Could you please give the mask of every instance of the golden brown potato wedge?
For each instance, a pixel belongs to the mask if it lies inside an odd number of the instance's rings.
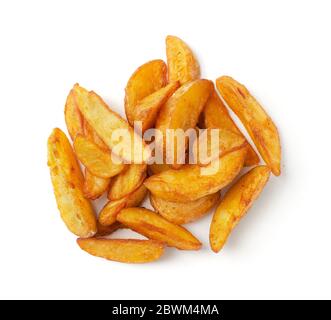
[[[216,80],[216,85],[222,96],[229,106],[232,109],[242,122],[255,144],[259,152],[266,163],[270,167],[273,174],[279,176],[281,172],[281,146],[278,131],[272,120],[262,107],[250,93],[247,88],[232,78],[224,75]]]
[[[83,135],[77,135],[75,139],[73,144],[75,152],[77,157],[90,172],[98,177],[103,178],[109,178],[117,175],[122,172],[125,168],[124,164],[120,163],[119,164],[120,160],[114,162],[110,152],[99,148],[95,143],[89,140]]]
[[[228,111],[220,98],[214,89],[207,102],[201,115],[200,120],[200,126],[203,128],[214,128],[225,129],[233,132],[240,135],[243,138],[245,138],[231,117]],[[257,154],[250,144],[249,144],[247,148],[247,155],[245,161],[245,166],[251,166],[259,164],[259,158]]]
[[[109,152],[109,148],[107,146],[97,134],[96,132],[90,124],[84,119],[83,123],[84,133],[85,137],[89,140],[93,142],[101,149]]]
[[[96,237],[104,237],[110,235],[119,229],[124,228],[124,227],[121,223],[117,222],[116,222],[111,225],[107,226],[104,226],[99,223],[97,223],[97,232],[95,236]]]
[[[72,140],[74,140],[77,134],[83,134],[84,131],[83,126],[83,118],[75,102],[74,96],[73,94],[73,90],[71,90],[67,98],[65,106],[65,120],[67,128],[67,129]]]
[[[145,180],[144,184],[154,196],[170,201],[177,202],[190,202],[198,199],[210,194],[216,193],[230,183],[238,174],[243,166],[246,153],[246,146],[240,149],[227,154],[219,159],[215,160],[209,165],[203,168],[197,165],[186,165],[178,170],[169,170],[152,176]]]
[[[169,246],[184,250],[196,250],[200,249],[201,245],[200,241],[193,236],[189,231],[182,227],[174,224],[166,220],[156,213],[150,210],[142,208],[127,208],[121,210],[117,216],[117,220],[129,228],[151,239],[160,241],[165,243]]]
[[[114,154],[115,153],[127,163],[143,163],[147,162],[151,155],[148,147],[142,139],[125,120],[116,113],[109,109],[109,108],[101,98],[94,91],[88,91],[76,84],[73,89],[75,101],[85,120],[92,126],[96,133]],[[119,130],[129,138],[129,142],[125,137],[126,144],[122,148],[118,148],[120,136],[115,135],[120,133]]]
[[[130,194],[125,197],[118,200],[110,201],[104,206],[99,215],[99,223],[104,226],[108,226],[115,223],[117,214],[119,213],[121,209],[130,207],[134,207],[139,206],[146,196],[148,191],[142,183],[139,187]]]
[[[158,113],[160,109],[174,92],[176,91],[179,86],[179,82],[173,82],[155,92],[141,100],[135,107],[133,111],[133,121],[142,121],[142,132],[144,132],[148,129],[152,128],[156,121]]]
[[[128,263],[145,263],[154,261],[160,258],[164,251],[164,244],[158,241],[150,240],[119,239],[108,239],[92,238],[90,239],[78,239],[77,242],[81,249],[87,252],[91,255],[119,262]]]
[[[169,82],[180,81],[181,85],[187,82],[201,78],[200,77],[200,68],[199,64],[192,51],[184,41],[177,37],[173,36],[167,36],[166,41],[166,49],[168,69],[168,74]]]
[[[85,177],[83,190],[84,192],[84,196],[89,199],[94,200],[98,198],[105,192],[106,192],[109,187],[111,179],[109,178],[101,178],[92,174],[85,167]]]
[[[202,79],[187,83],[178,89],[169,99],[160,111],[156,123],[156,129],[160,130],[163,134],[164,139],[163,140],[164,153],[165,153],[166,141],[166,129],[182,129],[185,131],[191,128],[195,128],[199,118],[199,116],[206,102],[213,87],[212,81]],[[179,168],[181,159],[177,159],[177,144],[175,143],[173,150],[170,150],[169,153],[171,158],[167,159],[167,163],[173,162],[173,168]]]
[[[74,154],[71,146],[65,134],[60,129],[56,128],[53,131],[48,140],[48,165],[50,169],[51,177],[55,195],[59,211],[63,220],[71,232],[80,237],[92,237],[97,231],[95,214],[89,201],[84,197],[83,188],[84,179],[79,165]]]
[[[210,228],[210,244],[213,251],[217,253],[221,250],[232,230],[248,210],[259,195],[268,180],[270,173],[270,169],[266,166],[258,166],[253,169],[240,178],[230,189],[225,195],[215,213]]]
[[[199,219],[209,212],[220,199],[220,193],[219,192],[212,194],[208,195],[194,201],[185,203],[172,202],[156,197],[151,194],[150,197],[151,204],[156,211],[162,216],[166,219],[171,222],[179,225],[184,224],[195,221]]]
[[[194,162],[201,166],[205,166],[209,164],[214,160],[230,152],[237,150],[241,148],[245,145],[247,145],[246,139],[242,136],[228,130],[222,129],[206,129],[200,131],[198,138],[194,141],[193,146],[193,154]],[[211,131],[215,130],[215,134]]]
[[[145,178],[146,174],[147,165],[143,164],[132,164],[124,171],[112,179],[111,185],[109,190],[108,197],[109,200],[118,200],[130,194],[140,186]]]
[[[153,60],[146,63],[141,66],[133,73],[128,82],[125,91],[125,110],[128,121],[132,126],[135,119],[134,112],[136,105],[142,100],[146,97],[157,91],[166,85],[167,81],[167,67],[164,61],[160,60]]]

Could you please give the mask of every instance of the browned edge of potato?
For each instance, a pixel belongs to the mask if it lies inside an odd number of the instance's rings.
[[[145,263],[157,260],[163,255],[165,247],[163,243],[153,240],[120,239],[111,239],[91,238],[89,239],[77,239],[77,243],[81,249],[92,255],[114,261],[125,263]]]
[[[181,203],[168,201],[154,196],[150,193],[150,200],[151,204],[155,210],[157,212],[166,219],[171,222],[179,225],[184,224],[195,221],[201,218],[209,212],[218,202],[220,198],[220,192],[208,195],[194,201],[185,203]]]
[[[121,210],[117,216],[117,220],[125,225],[129,228],[151,239],[160,241],[165,243],[169,246],[184,250],[198,250],[201,246],[201,242],[190,233],[189,231],[182,227],[168,221],[153,211],[143,208],[127,208]]]
[[[254,168],[240,178],[228,191],[223,198],[220,204],[216,210],[211,223],[210,230],[210,244],[213,251],[217,253],[221,250],[232,230],[249,209],[252,205],[263,189],[269,178],[270,174],[270,169],[266,166],[259,166]]]
[[[105,237],[110,235],[116,231],[120,229],[124,228],[123,224],[116,222],[110,225],[106,226],[102,225],[98,222],[97,223],[97,232],[95,235],[95,237]]]
[[[72,148],[68,139],[64,133],[56,127],[48,139],[48,165],[50,169],[51,178],[58,208],[62,218],[69,230],[77,236],[85,238],[94,236],[97,231],[96,220],[95,214],[89,201],[84,197],[83,188],[84,178]]]
[[[217,87],[223,98],[229,106],[240,119],[251,137],[260,154],[275,176],[279,176],[281,172],[281,149],[280,140],[277,128],[270,117],[258,102],[250,93],[245,86],[228,76],[224,76],[217,79],[216,82]]]
[[[103,178],[93,175],[86,167],[85,170],[85,176],[83,189],[84,195],[87,198],[91,200],[95,200],[102,196],[109,188],[111,178]]]

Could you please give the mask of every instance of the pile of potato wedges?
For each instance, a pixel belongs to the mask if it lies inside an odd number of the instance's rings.
[[[139,67],[129,79],[125,91],[124,106],[127,119],[124,119],[110,108],[98,94],[75,84],[69,93],[65,105],[65,119],[71,142],[63,131],[55,127],[48,139],[48,162],[57,205],[63,220],[69,230],[78,237],[77,242],[80,248],[92,255],[123,263],[142,263],[154,261],[160,258],[167,246],[183,250],[199,250],[203,244],[183,225],[197,220],[215,208],[210,227],[210,247],[215,252],[220,252],[232,230],[252,205],[265,186],[271,173],[278,177],[281,172],[281,148],[279,136],[276,126],[263,108],[244,86],[229,76],[222,76],[214,82],[200,78],[200,66],[194,54],[187,44],[178,37],[168,36],[166,40],[166,51],[167,63],[161,60],[152,60]],[[185,155],[188,148],[187,142],[173,145],[166,153],[163,164],[150,162],[152,156],[151,145],[161,145],[166,148],[165,138],[167,129],[197,130],[198,134],[194,144],[208,143],[205,147],[209,152],[213,148],[207,140],[213,129],[219,129],[219,151],[211,158],[202,157],[196,152],[193,156],[195,163],[190,163]],[[114,239],[111,233],[121,228],[130,229],[144,236],[147,240],[129,239]],[[134,143],[126,148],[118,148],[118,140],[113,137],[122,129]],[[229,107],[242,123],[254,144],[255,148],[250,144],[231,117]],[[106,194],[108,199],[101,211],[96,213],[91,202]],[[154,128],[164,134],[148,142],[144,137],[144,133]],[[139,206],[148,196],[154,211]],[[184,149],[184,157],[178,156],[178,149]],[[141,131],[135,129],[134,123],[139,121]],[[253,167],[248,171],[240,176],[244,167]],[[225,194],[221,190],[230,185]],[[260,156],[265,164],[260,164]]]

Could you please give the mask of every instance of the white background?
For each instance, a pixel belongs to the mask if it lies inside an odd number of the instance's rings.
[[[1,143],[0,174],[1,213],[0,226],[0,298],[37,298],[184,299],[331,298],[331,259],[330,160],[331,112],[330,97],[331,48],[330,43],[331,19],[330,1],[170,1],[0,1],[0,81],[1,103],[0,130]],[[123,114],[124,86],[134,69],[150,59],[165,58],[165,37],[168,33],[180,36],[194,49],[201,64],[203,77],[214,80],[224,74],[231,75],[245,84],[263,104],[279,128],[283,147],[283,175],[278,178],[272,177],[258,201],[234,231],[223,251],[218,254],[212,253],[207,242],[210,216],[188,227],[205,244],[200,252],[185,252],[169,249],[159,262],[143,265],[127,265],[108,261],[90,256],[77,247],[74,236],[68,232],[58,214],[46,162],[46,140],[53,127],[65,129],[63,110],[66,95],[75,82],[98,92],[116,110]]]

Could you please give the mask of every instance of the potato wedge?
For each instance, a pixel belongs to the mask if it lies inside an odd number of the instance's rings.
[[[193,146],[193,154],[194,162],[201,166],[206,166],[216,159],[228,153],[239,149],[247,145],[246,139],[244,137],[233,132],[225,129],[214,129],[219,131],[214,133],[213,134],[212,129],[207,129],[199,131],[199,137],[194,141]],[[217,135],[214,134],[217,133]]]
[[[209,98],[205,106],[200,118],[200,124],[201,128],[214,128],[225,129],[233,132],[240,135],[243,138],[245,138],[231,117],[227,109],[218,95],[214,89]],[[248,144],[247,151],[247,155],[245,161],[245,166],[251,166],[259,164],[259,158],[257,154],[250,144]]]
[[[139,187],[130,194],[125,197],[118,200],[110,201],[106,204],[99,214],[99,218],[98,220],[101,225],[106,226],[112,225],[116,221],[116,217],[120,210],[124,208],[133,207],[139,206],[146,196],[148,191],[142,183]]]
[[[142,208],[127,208],[121,210],[117,216],[117,220],[129,228],[151,239],[160,241],[165,243],[169,246],[184,250],[196,250],[200,249],[201,245],[200,241],[193,236],[189,231],[182,227],[169,222],[156,213],[150,210]]]
[[[230,183],[238,174],[243,166],[246,153],[246,146],[240,149],[227,154],[218,160],[214,160],[211,164],[203,168],[202,168],[197,165],[186,165],[182,168],[178,170],[169,170],[152,176],[146,179],[144,183],[153,195],[162,199],[174,202],[190,202],[198,199],[210,194],[216,193]],[[201,174],[203,173],[202,169],[211,170],[214,174]]]
[[[77,134],[83,134],[84,130],[83,125],[83,118],[75,102],[73,91],[74,90],[71,90],[67,98],[65,106],[65,120],[67,128],[67,129],[72,140],[74,140]]]
[[[106,192],[109,187],[111,179],[109,178],[101,178],[90,173],[90,171],[85,168],[85,177],[83,190],[84,192],[84,196],[89,199],[94,200],[98,198],[105,192]]]
[[[90,124],[84,119],[83,123],[84,133],[85,137],[89,140],[93,142],[101,149],[105,151],[110,152],[109,148],[107,146],[97,134],[96,132]]]
[[[222,200],[213,217],[210,228],[210,244],[213,251],[217,253],[221,250],[232,230],[252,205],[261,192],[268,180],[270,175],[270,169],[266,166],[259,166],[254,168],[244,175],[231,187]]]
[[[123,171],[126,166],[121,163],[116,163],[121,161],[120,160],[113,162],[112,158],[111,153],[99,148],[96,144],[89,140],[83,135],[77,135],[75,139],[73,144],[75,152],[77,157],[90,172],[98,177],[103,178],[109,178],[117,175]]]
[[[91,91],[90,92],[76,84],[73,89],[75,101],[85,120],[92,126],[96,133],[114,154],[115,153],[127,163],[136,163],[138,164],[147,162],[151,155],[148,147],[142,139],[125,120],[116,113],[109,109],[109,108],[101,98],[95,92]],[[129,144],[124,146],[116,153],[116,147],[119,143],[119,138],[116,134],[120,130],[128,136],[129,140]],[[116,137],[113,137],[113,133]]]
[[[213,194],[208,195],[194,201],[185,203],[181,203],[168,201],[154,196],[150,193],[150,200],[151,204],[156,211],[157,212],[166,219],[171,222],[179,225],[184,224],[195,221],[199,219],[209,212],[220,199],[220,193],[218,192]]]
[[[141,164],[140,165],[136,164],[131,164],[128,168],[118,175],[112,179],[112,182],[109,190],[108,197],[109,200],[118,200],[130,194],[140,186],[145,178],[146,174],[147,165]]]
[[[78,239],[77,242],[81,249],[87,252],[92,255],[114,261],[126,263],[145,263],[154,261],[160,258],[164,251],[164,246],[161,242],[152,240],[117,239],[107,239],[93,238],[91,239]]]
[[[200,68],[199,64],[192,51],[184,41],[179,38],[175,36],[167,36],[166,41],[166,49],[168,69],[168,76],[169,82],[179,81],[181,85],[187,82],[201,78],[200,77]]]
[[[48,140],[48,164],[50,171],[53,186],[58,208],[62,218],[69,230],[76,235],[80,237],[91,237],[97,232],[96,218],[90,202],[84,197],[83,188],[84,179],[79,165],[74,154],[69,141],[64,133],[60,129],[56,128],[53,131]]]
[[[153,60],[144,64],[137,69],[132,75],[129,80],[125,89],[125,110],[128,122],[133,126],[133,123],[135,119],[134,112],[137,104],[146,97],[157,91],[166,85],[167,81],[167,67],[164,61],[160,60]]]
[[[270,167],[273,174],[279,176],[281,172],[281,146],[278,131],[272,120],[262,107],[250,93],[247,88],[232,78],[224,75],[216,80],[216,85],[222,96],[229,106],[232,109],[242,122],[255,144],[259,152],[266,163]]]
[[[110,235],[119,229],[124,228],[124,227],[121,223],[117,222],[116,222],[111,225],[107,226],[104,226],[99,223],[97,223],[97,232],[95,236],[96,237],[104,237]]]
[[[148,129],[152,128],[156,121],[158,113],[160,109],[174,92],[176,91],[179,86],[179,82],[173,82],[155,92],[141,100],[135,107],[133,111],[133,121],[142,121],[142,132],[144,132]]]
[[[213,87],[212,82],[202,79],[187,83],[178,89],[169,99],[160,111],[156,123],[156,129],[160,130],[163,134],[163,139],[164,153],[165,155],[166,141],[166,129],[182,129],[185,131],[191,128],[195,128],[199,118],[199,116],[206,102]],[[177,159],[177,144],[175,144],[173,150],[168,151],[172,159],[167,159],[167,163],[173,162],[173,168],[180,168],[180,159]]]

